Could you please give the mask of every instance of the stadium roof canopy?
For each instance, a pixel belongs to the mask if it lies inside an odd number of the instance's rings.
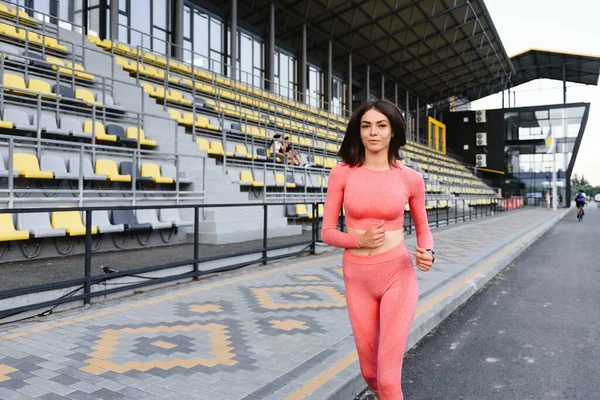
[[[600,71],[600,57],[596,56],[570,53],[558,52],[536,49],[532,49],[511,57],[511,60],[515,69],[515,73],[511,78],[511,82],[514,87],[535,79],[543,78],[557,80],[564,80],[569,82],[593,85],[597,85],[599,81]]]
[[[329,40],[331,40],[334,71],[346,74],[349,68],[348,55],[352,53],[353,77],[359,87],[365,83],[366,65],[370,66],[372,88],[381,88],[381,75],[385,75],[385,94],[392,93],[396,82],[400,89],[406,89],[430,103],[446,100],[453,95],[472,100],[503,90],[514,70],[483,0],[275,0],[276,41],[294,49],[298,54],[302,48],[302,24],[307,23],[307,54],[309,61],[320,63],[324,66],[328,59]],[[239,23],[254,27],[266,35],[269,24],[269,0],[237,1]],[[210,0],[210,7],[227,16],[231,1]]]

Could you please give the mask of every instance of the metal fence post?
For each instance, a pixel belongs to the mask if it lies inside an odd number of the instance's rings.
[[[92,248],[91,241],[92,219],[92,212],[86,209],[85,214],[86,227],[85,242],[85,250],[84,273],[85,282],[84,285],[84,304],[89,304],[91,300],[91,268]]]
[[[318,226],[318,213],[317,211],[318,207],[318,203],[313,203],[312,206],[313,215],[312,218],[312,239],[310,248],[310,252],[313,256],[316,252],[316,245]]]
[[[198,263],[199,255],[199,207],[195,205],[194,210],[194,248],[193,255],[194,259],[193,268],[194,276],[194,280],[198,280],[199,272],[199,261]]]
[[[436,228],[439,228],[439,212],[438,201],[437,199],[435,204],[436,214]]]
[[[458,209],[458,202],[455,198],[455,208],[454,206],[455,212],[455,224],[457,224],[458,212],[457,213]]]
[[[267,231],[268,215],[268,207],[267,203],[263,203],[263,246],[262,265],[266,265],[267,263],[267,248],[268,242],[267,237],[268,229]]]

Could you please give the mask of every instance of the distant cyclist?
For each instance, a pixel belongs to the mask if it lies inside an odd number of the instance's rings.
[[[584,208],[586,201],[586,196],[582,189],[580,189],[577,194],[575,198],[577,213],[578,220],[579,218],[580,209],[581,209],[581,213],[583,217],[584,212],[583,208]]]

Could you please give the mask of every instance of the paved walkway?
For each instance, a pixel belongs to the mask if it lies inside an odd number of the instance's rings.
[[[507,399],[599,399],[600,393],[600,298],[598,294],[600,279],[597,245],[600,232],[600,211],[593,202],[587,209],[584,219],[579,224],[573,210],[466,303],[442,323],[407,354],[403,378],[406,398],[431,400],[470,399],[502,400]]]
[[[0,399],[211,399],[351,399],[365,387],[359,374],[354,344],[345,307],[340,250],[319,255],[285,260],[267,267],[252,267],[175,288],[169,288],[52,316],[35,321],[0,326]],[[419,272],[420,298],[416,317],[409,341],[411,346],[524,248],[555,223],[564,212],[554,213],[538,209],[527,209],[433,231],[438,258],[433,270],[426,274]],[[414,236],[408,236],[407,247],[414,247]]]

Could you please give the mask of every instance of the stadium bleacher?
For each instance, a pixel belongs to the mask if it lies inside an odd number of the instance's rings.
[[[130,205],[141,201],[155,205],[177,204],[181,201],[202,201],[232,185],[239,195],[236,199],[250,201],[320,202],[325,199],[329,170],[335,166],[346,126],[346,118],[141,47],[88,35],[82,39],[84,46],[57,35],[58,29],[47,23],[40,26],[37,20],[15,7],[1,6],[0,11],[0,73],[2,88],[0,102],[0,192],[6,208],[37,207],[42,202],[55,206],[94,205]],[[411,141],[404,147],[402,162],[423,174],[426,184],[428,209],[448,209],[456,199],[473,206],[489,204],[497,194],[452,157]],[[85,233],[85,216],[77,211],[56,211],[49,213],[0,214],[0,241],[8,242],[81,235]],[[175,209],[144,209],[138,210],[93,211],[92,215],[93,235],[122,235],[127,232],[172,230],[193,226],[188,215],[182,215]],[[291,228],[313,219],[313,205],[291,204],[281,208],[280,218],[287,219]],[[275,134],[290,137],[290,146],[308,166],[295,166],[291,158],[271,153]],[[175,136],[147,123],[149,115],[172,122]],[[141,109],[120,92],[119,86],[135,89],[143,96]],[[181,153],[162,150],[172,148],[173,141],[181,140],[190,158],[182,171]],[[90,59],[101,56],[112,64],[103,74]],[[220,168],[227,179],[210,187],[206,174],[218,174]],[[322,218],[324,206],[320,204],[314,215]],[[179,240],[186,241],[184,228]],[[299,233],[298,229],[290,229],[288,234]]]

